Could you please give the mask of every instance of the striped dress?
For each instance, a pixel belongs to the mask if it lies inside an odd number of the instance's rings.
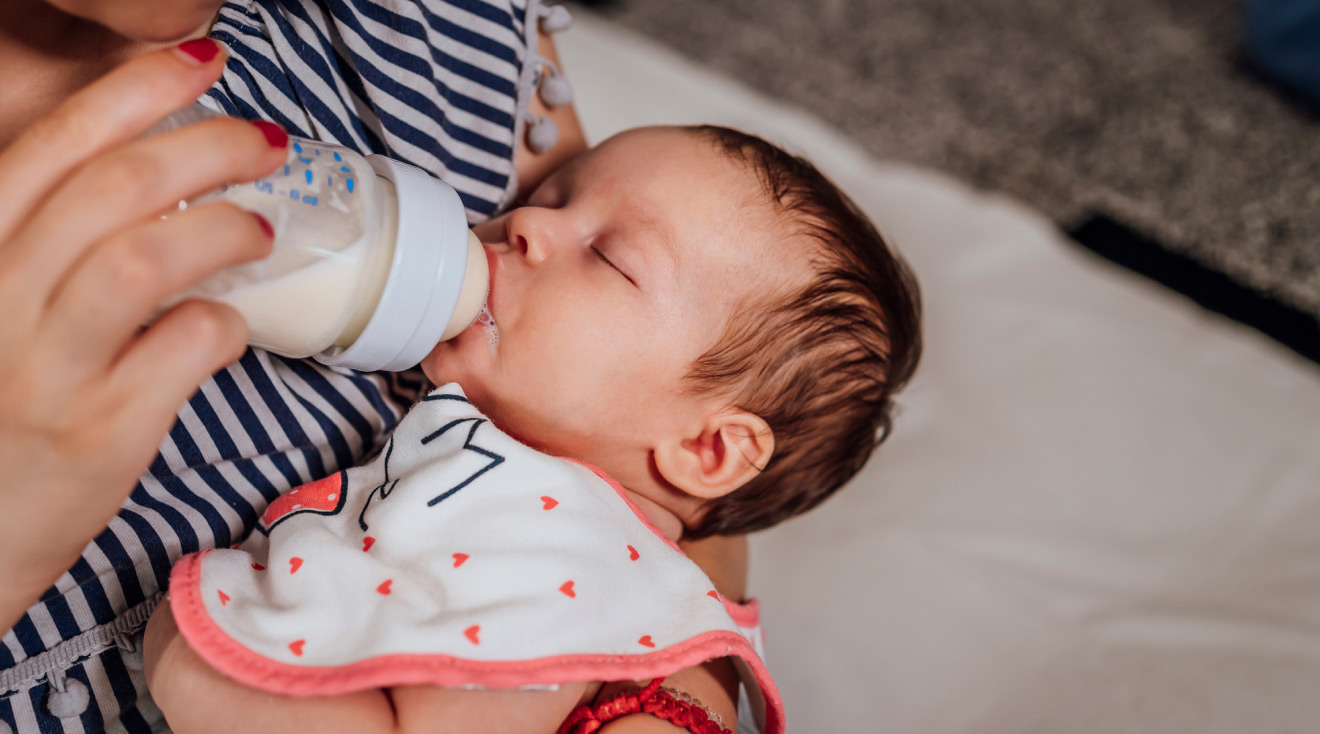
[[[240,360],[212,377],[186,404],[152,464],[108,528],[0,642],[0,732],[149,732],[161,717],[148,696],[141,665],[141,630],[166,585],[171,563],[183,553],[236,543],[249,531],[266,505],[286,489],[363,462],[382,445],[384,437],[427,386],[421,373],[361,373],[249,350]],[[231,55],[225,75],[207,94],[230,115],[273,120],[293,134],[325,140],[407,161],[439,176],[458,189],[472,223],[488,218],[511,200],[515,187],[513,159],[538,67],[529,57],[541,8],[538,0],[241,0],[225,4],[210,36],[228,45]]]

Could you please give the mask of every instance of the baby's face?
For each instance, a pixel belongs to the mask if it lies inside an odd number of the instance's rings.
[[[487,250],[491,276],[489,307],[499,334],[494,347],[481,320],[453,340],[439,344],[422,364],[434,383],[458,382],[477,406],[509,433],[538,449],[595,463],[628,486],[644,479],[656,437],[692,429],[713,400],[685,395],[682,384],[695,359],[715,345],[736,307],[750,293],[766,293],[796,280],[785,273],[806,272],[805,257],[796,268],[773,211],[763,202],[756,176],[689,132],[654,127],[621,133],[554,172],[529,198],[527,205],[474,228]]]

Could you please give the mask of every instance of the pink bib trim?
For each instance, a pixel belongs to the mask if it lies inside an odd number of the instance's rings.
[[[183,557],[173,568],[170,583],[171,609],[184,640],[211,666],[244,685],[282,695],[301,697],[339,695],[351,692],[402,685],[464,686],[475,685],[492,688],[511,688],[582,681],[642,679],[666,676],[713,659],[735,655],[747,663],[759,684],[766,703],[766,734],[781,734],[785,730],[782,700],[767,668],[745,638],[733,632],[711,630],[665,649],[641,655],[564,655],[520,661],[479,661],[444,655],[414,654],[384,655],[337,667],[289,665],[255,654],[225,633],[207,614],[201,598],[201,563],[210,550]],[[725,601],[726,609],[755,609],[756,605],[733,605]]]

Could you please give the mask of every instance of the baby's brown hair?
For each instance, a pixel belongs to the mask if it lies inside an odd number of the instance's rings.
[[[686,128],[713,143],[722,152],[757,175],[768,201],[791,227],[791,235],[811,242],[813,275],[809,284],[784,298],[742,309],[729,323],[717,345],[698,359],[687,378],[691,393],[727,395],[731,403],[764,419],[773,431],[776,446],[772,458],[752,480],[730,494],[713,501],[688,537],[738,534],[766,528],[818,505],[856,474],[892,429],[895,394],[909,381],[918,363],[922,347],[920,294],[914,274],[852,200],[809,162],[757,137],[717,125]]]

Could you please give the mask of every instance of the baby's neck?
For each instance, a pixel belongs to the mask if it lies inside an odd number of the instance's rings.
[[[683,523],[676,514],[654,501],[625,487],[627,496],[643,513],[651,524],[656,528],[667,538],[672,541],[677,542],[683,533]]]

